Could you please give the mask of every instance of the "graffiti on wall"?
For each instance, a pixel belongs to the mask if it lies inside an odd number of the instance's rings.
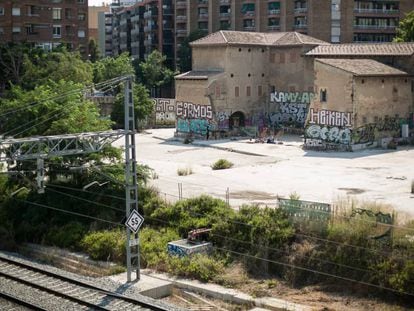
[[[297,103],[310,104],[311,101],[315,98],[315,94],[312,92],[276,92],[270,94],[270,101],[276,103]]]
[[[309,118],[308,125],[305,130],[305,147],[309,149],[336,150],[346,149],[347,150],[352,141],[352,131],[350,127],[352,126],[352,114],[348,112],[342,112],[324,109],[318,110],[311,108],[309,112]]]
[[[400,130],[400,126],[405,120],[394,117],[387,117],[379,119],[376,123],[370,123],[354,129],[352,139],[354,144],[372,143],[379,138],[380,133],[390,133],[390,136],[393,136],[393,134],[398,134]]]
[[[303,127],[306,119],[309,105],[311,101],[315,98],[315,94],[311,92],[275,92],[270,94],[270,101],[273,106],[269,114],[268,119],[270,126],[288,126]]]
[[[187,133],[191,133],[205,136],[207,133],[207,128],[208,126],[210,130],[212,130],[211,126],[212,126],[208,120],[204,119],[178,119],[177,122],[177,131],[180,132]]]
[[[216,113],[217,128],[220,129],[229,129],[230,124],[229,120],[230,118],[230,114],[226,112],[222,111]]]
[[[351,129],[347,128],[342,128],[334,126],[335,127],[314,124],[307,127],[305,131],[305,137],[315,140],[340,144],[350,144],[352,135]]]
[[[176,112],[175,99],[158,98],[154,98],[151,100],[153,100],[155,108],[155,124],[158,125],[174,125],[176,120]]]
[[[317,110],[310,108],[309,115],[309,124],[316,124],[329,126],[340,127],[351,127],[352,125],[351,112],[342,112],[323,109]]]
[[[179,132],[196,134],[201,135],[206,135],[207,129],[212,130],[212,124],[213,114],[211,105],[203,105],[195,104],[191,102],[187,102],[177,101],[176,104],[177,126],[177,131]]]
[[[185,102],[177,101],[176,106],[176,111],[177,117],[181,118],[182,119],[212,119],[213,116],[212,109],[211,105],[202,105],[196,104],[189,102]]]

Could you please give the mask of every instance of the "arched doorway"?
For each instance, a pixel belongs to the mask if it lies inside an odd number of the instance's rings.
[[[245,126],[245,117],[243,113],[239,111],[237,111],[230,116],[229,121],[229,126],[230,130],[237,129]]]

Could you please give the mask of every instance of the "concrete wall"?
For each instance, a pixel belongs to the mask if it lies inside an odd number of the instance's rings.
[[[372,123],[376,123],[387,118],[408,119],[412,102],[411,79],[407,77],[355,77],[355,115],[356,115],[354,127],[357,127]]]

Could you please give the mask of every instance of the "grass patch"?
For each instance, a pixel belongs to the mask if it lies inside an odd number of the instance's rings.
[[[228,169],[232,167],[233,165],[233,163],[225,159],[219,159],[211,166],[213,170]]]
[[[184,168],[178,168],[177,171],[178,176],[185,176],[193,174],[193,172],[192,168],[188,167]]]

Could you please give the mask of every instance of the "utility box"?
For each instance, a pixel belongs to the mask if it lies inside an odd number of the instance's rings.
[[[168,254],[182,257],[185,256],[190,256],[194,254],[202,253],[203,254],[207,254],[211,251],[212,247],[212,243],[210,242],[193,242],[189,241],[186,239],[181,239],[183,240],[178,240],[170,242],[167,245]]]

